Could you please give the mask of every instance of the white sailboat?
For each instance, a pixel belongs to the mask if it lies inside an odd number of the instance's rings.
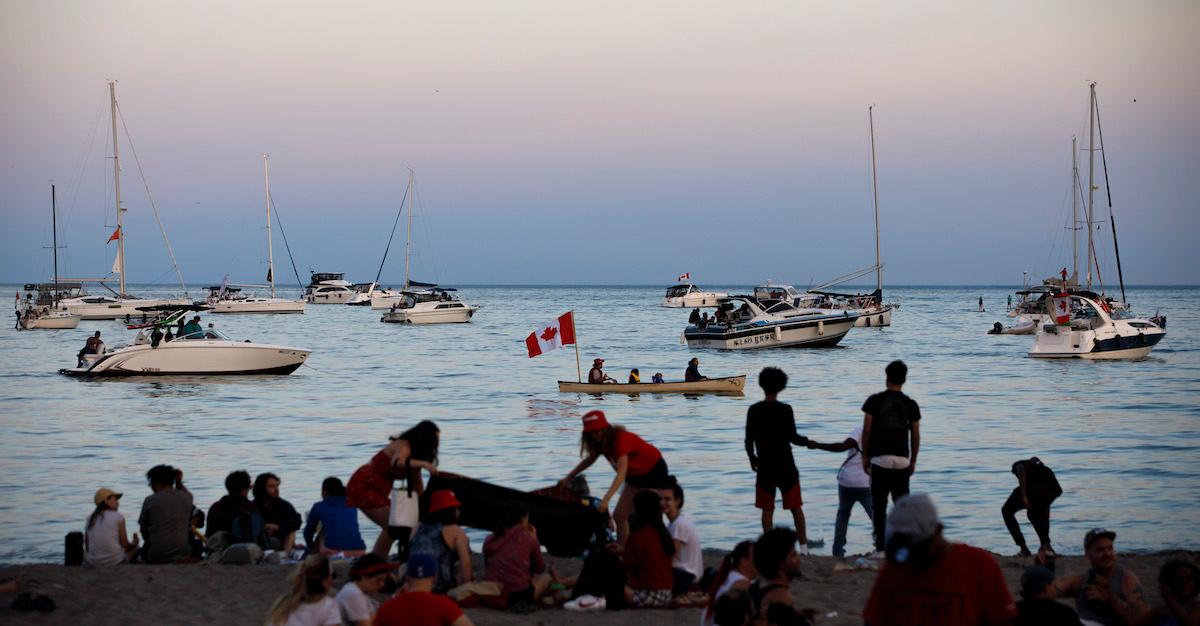
[[[212,292],[207,302],[213,313],[276,313],[280,314],[295,313],[303,314],[305,310],[305,302],[276,297],[275,281],[273,267],[273,253],[270,186],[269,181],[269,154],[263,154],[264,178],[264,199],[266,215],[266,224],[268,251],[268,265],[267,280],[270,291],[270,297],[262,297],[251,295],[243,295],[238,291],[226,289],[223,285],[219,291]],[[258,285],[234,285],[234,287],[258,287]]]
[[[399,296],[372,298],[372,308],[387,308],[388,310],[381,318],[381,322],[413,324],[468,323],[480,307],[463,301],[457,295],[457,290],[426,283],[419,283],[410,279],[413,204],[415,180],[413,171],[410,167],[406,196],[409,209],[408,216],[408,234],[405,249],[405,274],[404,287]]]
[[[61,307],[62,293],[72,293],[72,288],[77,292],[81,286],[77,283],[70,285],[60,285],[58,278],[57,247],[57,211],[55,186],[52,184],[52,241],[54,264],[53,284],[25,284],[27,295],[26,300],[18,301],[18,328],[23,330],[40,329],[75,329],[81,319],[81,314],[69,312]]]
[[[140,307],[168,304],[191,304],[187,298],[165,299],[143,299],[129,294],[126,290],[125,230],[123,226],[123,215],[127,210],[122,204],[120,178],[121,171],[118,136],[118,112],[115,91],[115,81],[109,81],[109,87],[113,150],[113,169],[117,222],[117,227],[110,240],[117,240],[117,252],[111,271],[119,276],[119,289],[110,296],[82,296],[61,300],[62,307],[72,313],[81,315],[82,319],[91,320],[115,319],[141,314]],[[106,288],[107,279],[77,279],[77,282],[97,282]],[[168,252],[173,256],[168,245]]]

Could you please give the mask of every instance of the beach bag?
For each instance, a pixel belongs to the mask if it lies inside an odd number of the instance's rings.
[[[82,565],[84,561],[84,536],[82,532],[78,531],[74,531],[66,534],[65,539],[65,565],[70,566],[75,566]]]
[[[388,530],[389,536],[399,542],[399,553],[402,558],[406,557],[409,539],[419,520],[419,500],[408,478],[410,474],[410,468],[409,459],[405,460],[403,486],[392,490],[388,523]]]

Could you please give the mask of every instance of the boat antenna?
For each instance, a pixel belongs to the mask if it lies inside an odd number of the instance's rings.
[[[1106,152],[1103,139],[1103,135],[1098,104],[1097,100],[1093,97],[1093,102],[1095,109],[1096,121],[1096,125],[1100,138],[1100,147],[1108,205],[1110,216],[1110,225],[1112,230],[1115,256],[1117,265],[1119,282],[1121,290],[1122,302],[1127,302],[1126,297],[1121,263],[1114,216],[1111,189],[1107,172],[1106,157]]]
[[[274,203],[273,198],[268,190],[268,197],[274,216],[275,220],[279,227],[290,262],[293,268],[294,274],[296,278],[298,287],[303,289],[303,284],[299,276],[298,270],[291,252],[286,235],[277,206]]]
[[[879,214],[877,184],[876,169],[875,139],[873,129],[873,105],[868,105],[870,137],[873,197],[875,224],[876,262],[877,288],[877,293],[882,297],[882,270],[880,246]]]
[[[375,281],[376,285],[379,282],[394,235],[400,218],[409,195],[406,192],[402,197],[402,201],[394,222],[379,268]],[[407,271],[406,273],[406,288],[407,286]]]

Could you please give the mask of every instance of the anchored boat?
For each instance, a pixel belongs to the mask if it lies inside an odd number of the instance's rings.
[[[1033,347],[1027,356],[1045,358],[1126,359],[1145,358],[1167,332],[1148,319],[1128,317],[1124,311],[1112,309],[1091,298],[1075,295],[1056,298],[1056,311],[1066,323],[1058,324],[1050,323],[1039,326]]]
[[[211,327],[170,341],[157,341],[140,331],[133,345],[122,346],[100,354],[83,355],[84,363],[82,367],[59,369],[60,374],[79,377],[124,376],[197,375],[221,375],[290,374],[301,366],[312,352],[308,349],[233,340]]]
[[[848,310],[836,312],[814,309],[800,309],[783,300],[760,300],[752,296],[741,295],[723,298],[719,301],[717,322],[688,325],[683,334],[689,348],[745,349],[771,347],[831,347],[837,345],[854,326],[860,316],[857,312]]]

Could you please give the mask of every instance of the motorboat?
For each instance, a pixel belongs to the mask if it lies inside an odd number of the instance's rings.
[[[882,290],[877,290],[870,294],[845,294],[822,291],[801,291],[791,285],[768,283],[754,287],[753,295],[761,300],[784,300],[799,309],[814,309],[829,312],[850,312],[859,315],[855,327],[871,327],[890,326],[893,309],[898,307],[893,303],[882,303]]]
[[[458,298],[456,289],[435,287],[416,291],[406,291],[403,295],[381,318],[381,322],[417,324],[458,323],[468,322],[481,307],[463,302]]]
[[[305,302],[315,304],[344,304],[350,301],[357,293],[350,282],[346,281],[343,273],[312,273],[311,278],[304,297]]]
[[[592,383],[569,381],[558,381],[559,392],[573,392],[594,394],[613,393],[635,394],[642,393],[706,393],[743,394],[747,375],[739,375],[730,377],[708,378],[696,381],[667,381],[660,383]]]
[[[1063,294],[1055,297],[1055,311],[1058,323],[1041,324],[1037,329],[1034,344],[1027,356],[1041,358],[1134,359],[1145,358],[1167,332],[1148,319],[1133,317],[1124,311],[1112,309],[1102,302],[1084,296]]]
[[[1016,317],[1010,325],[1006,326],[999,322],[995,322],[993,326],[986,334],[999,335],[1027,335],[1035,333],[1040,321],[1029,315],[1021,315]]]
[[[743,349],[773,347],[831,347],[837,345],[855,324],[860,314],[849,310],[835,312],[826,310],[798,308],[785,300],[766,299],[762,300],[750,295],[738,295],[720,299],[714,321],[689,325],[684,332],[684,338],[689,348]]]
[[[729,296],[725,292],[706,291],[693,284],[689,281],[669,287],[660,306],[668,308],[699,308],[716,307],[718,299]]]
[[[153,332],[148,336],[144,329],[140,331],[133,344],[112,349],[99,354],[83,355],[83,367],[59,369],[60,374],[82,377],[152,376],[171,375],[221,375],[290,374],[301,366],[311,353],[309,349],[233,340],[210,325],[206,329],[167,341],[155,339]]]

